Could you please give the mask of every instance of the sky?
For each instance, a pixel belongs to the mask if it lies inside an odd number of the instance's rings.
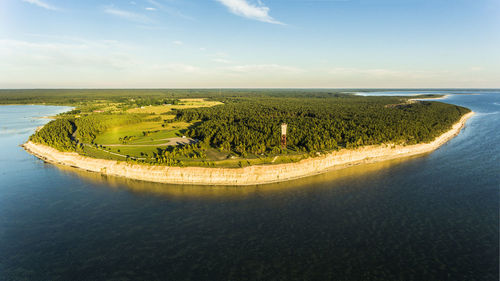
[[[104,0],[0,0],[0,88],[500,88],[500,0],[136,0],[132,1]]]

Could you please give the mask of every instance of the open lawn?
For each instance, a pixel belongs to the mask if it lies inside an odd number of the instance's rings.
[[[182,136],[182,131],[188,128],[192,124],[185,122],[165,123],[161,121],[157,122],[143,122],[124,126],[114,127],[96,137],[95,143],[103,145],[116,144],[151,144],[151,145],[168,142],[165,139]]]

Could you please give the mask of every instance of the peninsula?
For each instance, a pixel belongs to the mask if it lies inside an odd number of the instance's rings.
[[[220,92],[205,90],[178,90],[142,92],[138,90],[106,91],[102,90],[92,94],[78,95],[74,93],[47,93],[44,103],[71,105],[76,109],[60,115],[36,132],[24,146],[27,151],[50,163],[65,165],[108,175],[161,183],[213,185],[254,185],[294,179],[354,165],[381,161],[431,152],[460,132],[466,121],[474,113],[466,108],[435,101],[415,99],[429,97],[370,97],[323,91],[260,90],[227,90]],[[287,124],[288,132],[280,131],[281,124]]]

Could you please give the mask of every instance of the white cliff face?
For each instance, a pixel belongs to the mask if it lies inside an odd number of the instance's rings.
[[[83,156],[76,153],[62,152],[44,145],[28,142],[23,145],[26,150],[39,158],[51,163],[69,166],[113,176],[119,176],[139,180],[164,183],[181,184],[222,185],[249,185],[269,183],[289,180],[325,172],[332,169],[340,169],[354,164],[369,163],[416,155],[431,152],[458,134],[465,123],[474,113],[470,112],[464,116],[448,131],[429,143],[405,146],[383,145],[362,147],[354,150],[343,150],[314,158],[305,159],[295,163],[250,166],[242,168],[221,168],[153,166],[127,163],[110,160],[99,159]]]

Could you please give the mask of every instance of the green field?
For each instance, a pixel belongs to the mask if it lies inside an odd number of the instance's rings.
[[[146,121],[137,124],[115,127],[109,129],[96,137],[95,142],[102,145],[115,144],[121,144],[124,137],[133,137],[127,144],[156,144],[164,142],[164,139],[182,136],[182,131],[184,131],[192,124],[186,122],[164,123],[163,121],[157,122],[150,122]]]

